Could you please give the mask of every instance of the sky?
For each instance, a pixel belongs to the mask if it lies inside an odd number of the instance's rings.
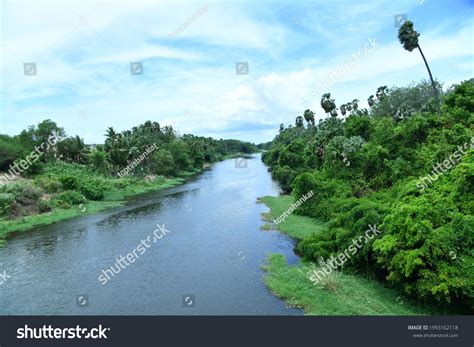
[[[1,27],[0,82],[0,133],[12,135],[45,119],[52,119],[71,136],[79,135],[89,144],[103,142],[106,129],[110,126],[119,131],[130,129],[149,120],[172,126],[178,133],[237,139],[259,143],[269,141],[276,135],[280,124],[290,125],[308,108],[314,111],[317,119],[326,117],[320,105],[321,93],[330,92],[338,105],[358,98],[362,107],[367,107],[367,99],[380,85],[403,86],[429,78],[419,51],[406,52],[397,40],[398,26],[405,17],[415,23],[415,29],[420,33],[419,42],[434,75],[445,87],[473,77],[473,0],[463,0],[279,1],[201,1],[197,2],[128,0],[42,1],[0,0]]]

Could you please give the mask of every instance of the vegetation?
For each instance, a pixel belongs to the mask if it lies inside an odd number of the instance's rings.
[[[400,295],[396,290],[386,288],[374,281],[368,280],[360,276],[339,273],[322,287],[315,286],[308,278],[306,274],[305,263],[292,266],[287,264],[283,255],[274,254],[269,257],[268,262],[263,269],[268,273],[264,280],[267,286],[290,305],[303,308],[306,314],[313,315],[427,315],[432,314],[431,310],[416,305]]]
[[[420,47],[418,37],[421,35],[415,31],[414,27],[413,22],[409,21],[405,21],[400,28],[398,37],[400,42],[407,51],[412,52],[417,47],[422,57],[428,72],[433,89],[436,100],[436,104],[439,112],[440,112],[440,105],[438,91],[430,69],[426,59]]]
[[[319,230],[323,229],[325,224],[319,221],[309,217],[294,215],[293,214],[289,216],[282,222],[278,224],[278,230],[288,235],[293,238],[301,240]],[[274,220],[283,214],[293,202],[293,197],[289,195],[283,195],[278,197],[266,196],[258,200],[272,208],[269,212],[263,215],[264,219],[270,221]]]
[[[65,131],[49,119],[35,126],[31,126],[16,136],[0,135],[0,169],[7,174],[0,174],[0,242],[13,232],[27,229],[37,224],[42,224],[77,215],[78,212],[97,211],[100,207],[117,206],[126,196],[175,185],[184,181],[183,177],[201,171],[205,165],[232,155],[247,155],[258,150],[254,145],[236,140],[218,140],[190,135],[178,136],[171,126],[162,127],[156,122],[147,122],[129,131],[118,133],[112,128],[107,129],[105,144],[101,145],[86,145],[80,137],[66,137]],[[44,143],[53,135],[62,139],[54,145],[46,147],[26,169],[18,170],[20,161]],[[21,171],[20,177],[15,172]]]
[[[457,313],[474,312],[474,205],[472,199],[474,191],[474,155],[472,142],[474,133],[474,85],[471,79],[453,87],[442,96],[441,118],[437,113],[435,100],[430,95],[428,82],[392,89],[382,86],[369,99],[370,109],[360,109],[351,103],[344,104],[345,120],[338,117],[335,101],[327,94],[323,95],[321,105],[328,116],[316,125],[307,120],[307,127],[298,123],[294,126],[282,127],[262,158],[285,193],[291,193],[295,200],[312,190],[315,195],[299,207],[294,213],[314,219],[314,224],[320,226],[310,236],[303,228],[295,233],[302,239],[296,249],[305,262],[315,262],[321,257],[326,259],[343,251],[372,224],[383,233],[365,244],[344,266],[344,272],[356,272],[377,280],[417,301],[440,309],[455,308]],[[440,174],[422,190],[417,184],[421,178],[431,173],[435,166]],[[459,153],[451,166],[442,170],[438,163],[446,163],[447,158],[453,159],[453,153]],[[278,227],[291,229],[289,219]]]

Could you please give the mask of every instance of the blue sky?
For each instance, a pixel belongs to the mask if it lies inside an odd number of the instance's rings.
[[[280,123],[289,124],[308,107],[314,111],[319,119],[325,116],[319,104],[321,92],[330,91],[338,105],[357,98],[365,108],[367,98],[379,85],[402,86],[428,77],[419,52],[406,52],[398,42],[394,15],[404,14],[415,23],[416,30],[421,33],[420,43],[434,75],[446,86],[473,77],[473,2],[468,0],[336,1],[240,1],[174,2],[152,1],[24,1],[0,0],[1,28],[0,133],[16,134],[28,126],[50,118],[66,129],[68,135],[80,135],[88,143],[102,143],[106,128],[110,126],[122,131],[149,120],[172,126],[181,134],[188,133],[219,138],[237,138],[258,143],[271,140],[276,134]],[[332,74],[351,62],[353,55],[358,56],[350,71],[340,72],[325,90],[317,87]],[[37,75],[24,76],[24,62],[36,62]],[[143,75],[130,75],[130,62],[142,62]],[[248,62],[249,70],[247,75],[236,75],[236,62]]]

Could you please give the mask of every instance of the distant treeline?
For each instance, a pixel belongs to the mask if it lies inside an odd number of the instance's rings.
[[[87,145],[79,136],[67,137],[64,130],[51,120],[46,120],[35,126],[31,126],[16,136],[0,135],[0,243],[11,232],[16,230],[19,217],[30,217],[51,212],[57,212],[52,218],[61,218],[61,210],[70,210],[74,205],[85,211],[85,204],[91,201],[120,201],[126,196],[170,186],[182,182],[183,178],[201,170],[205,164],[223,159],[227,156],[257,152],[256,146],[250,143],[233,140],[216,140],[212,138],[189,135],[178,136],[171,126],[162,127],[156,122],[147,122],[130,130],[117,133],[112,127],[107,130],[105,144]],[[34,225],[35,220],[27,219],[27,224]]]
[[[182,171],[187,171],[196,168],[201,168],[204,163],[218,160],[229,154],[242,153],[251,153],[257,151],[256,146],[250,143],[236,140],[216,140],[212,138],[189,135],[178,136],[175,130],[170,126],[161,127],[159,123],[148,121],[141,125],[120,133],[115,131],[112,127],[107,129],[105,144],[87,145],[79,136],[67,137],[64,130],[51,120],[46,120],[35,126],[31,126],[16,136],[0,135],[0,171],[7,172],[13,163],[24,158],[52,136],[61,138],[57,145],[50,148],[32,165],[25,171],[25,175],[39,173],[43,164],[56,160],[90,166],[100,173],[106,175],[115,175],[129,164],[137,159],[145,152],[148,147],[155,145],[158,149],[142,161],[142,165],[137,166],[132,174],[145,174],[150,173],[160,175],[170,176]]]

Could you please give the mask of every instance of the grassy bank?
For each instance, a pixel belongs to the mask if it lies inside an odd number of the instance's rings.
[[[268,259],[267,264],[263,267],[266,272],[265,283],[272,292],[284,300],[290,305],[302,308],[309,315],[426,315],[434,313],[428,309],[419,307],[411,303],[397,291],[385,287],[376,281],[368,280],[361,276],[349,274],[346,270],[335,273],[317,285],[313,284],[308,275],[309,263],[301,263],[293,266],[288,265],[283,255],[273,254]],[[290,215],[285,221],[275,226],[277,230],[297,239],[302,239],[314,232],[319,232],[325,224],[309,217],[294,215]],[[258,199],[269,207],[270,211],[264,215],[264,219],[269,220],[277,219],[293,202],[292,196],[268,197]]]
[[[300,216],[292,214],[287,217],[285,220],[277,225],[271,222],[282,215],[291,205],[294,201],[293,197],[288,195],[283,195],[278,197],[266,196],[259,199],[258,201],[261,202],[270,207],[270,212],[263,214],[263,219],[271,223],[272,228],[278,227],[276,228],[283,233],[288,235],[293,238],[300,240],[310,235],[315,232],[319,232],[326,224],[312,218],[304,216]],[[272,229],[269,227],[264,227],[264,229]]]

